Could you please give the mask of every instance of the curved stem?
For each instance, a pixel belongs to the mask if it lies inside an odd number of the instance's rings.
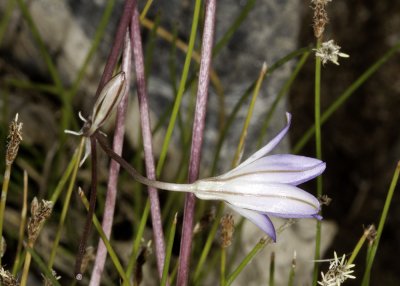
[[[152,180],[147,178],[143,176],[126,161],[122,157],[117,154],[110,148],[105,140],[104,136],[97,132],[93,136],[95,137],[102,148],[107,154],[109,157],[120,164],[125,170],[130,175],[138,182],[150,187],[171,191],[180,192],[186,192],[195,193],[195,184],[178,184],[158,181]]]

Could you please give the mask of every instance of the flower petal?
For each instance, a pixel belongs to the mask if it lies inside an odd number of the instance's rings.
[[[291,115],[290,113],[286,113],[287,120],[287,124],[286,125],[269,143],[252,155],[238,166],[234,169],[227,173],[221,176],[221,177],[225,177],[230,175],[233,172],[235,172],[240,169],[248,165],[253,162],[269,153],[270,151],[276,147],[286,134],[288,132],[291,122]]]
[[[223,200],[236,207],[243,208],[260,212],[275,216],[290,218],[307,218],[315,217],[318,213],[320,209],[320,203],[314,196],[293,185],[270,183],[272,184],[249,183],[241,184],[236,182],[232,184],[226,184],[221,190],[214,192],[215,196],[214,199],[218,199]],[[202,198],[201,194],[196,194],[198,197]],[[210,195],[209,197],[205,199],[210,199]]]
[[[314,178],[321,174],[325,170],[326,164],[323,162],[317,159],[307,157],[288,154],[279,154],[275,155],[271,155],[261,158],[250,164],[232,172],[228,178],[225,174],[222,180],[237,180],[250,182],[269,183],[282,183],[294,185],[298,185]]]
[[[276,232],[274,226],[272,222],[267,215],[254,211],[246,209],[236,207],[232,205],[228,204],[228,206],[241,215],[245,217],[255,224],[257,226],[276,242]]]

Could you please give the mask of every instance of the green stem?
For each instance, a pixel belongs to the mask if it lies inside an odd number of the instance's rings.
[[[0,204],[0,241],[1,245],[3,243],[3,239],[2,235],[3,231],[4,215],[8,191],[8,187],[10,178],[11,170],[11,164],[6,164],[6,168],[3,179],[2,191],[1,195]],[[0,257],[0,266],[1,264],[1,255]]]
[[[65,198],[63,202],[63,207],[59,222],[59,224],[51,252],[48,264],[48,266],[50,269],[52,268],[54,263],[55,257],[57,251],[63,228],[67,213],[70,208],[70,201],[73,190],[75,186],[76,179],[77,173],[79,167],[79,163],[82,153],[84,144],[84,140],[82,137],[81,142],[78,151],[78,153],[73,170],[72,176],[68,188]]]
[[[247,265],[254,257],[257,253],[263,249],[266,244],[272,241],[269,237],[265,237],[261,239],[246,256],[239,265],[227,278],[226,284],[224,285],[228,285],[232,284],[237,277]]]
[[[322,160],[321,135],[321,124],[320,99],[321,77],[321,59],[318,57],[316,57],[315,68],[315,104],[314,108],[315,124],[316,128],[315,129],[316,158]],[[319,270],[319,263],[317,262],[320,258],[321,232],[321,222],[317,219],[316,225],[315,248],[314,261],[313,282],[313,286],[317,285],[318,276]],[[317,196],[320,197],[322,196],[322,176],[317,176]],[[318,49],[321,44],[321,39],[318,39],[316,48]]]
[[[275,252],[272,252],[270,257],[270,261],[269,276],[269,286],[274,286],[274,282],[275,266]]]
[[[395,170],[388,192],[385,203],[380,220],[377,231],[376,237],[371,247],[369,254],[367,258],[367,263],[366,268],[362,282],[362,286],[366,286],[369,285],[370,279],[370,275],[375,256],[378,248],[381,236],[383,231],[384,225],[387,219],[388,212],[391,204],[395,188],[396,188],[399,177],[400,171],[400,161],[399,161]]]
[[[147,200],[144,211],[143,211],[136,237],[133,244],[133,247],[128,264],[126,272],[126,276],[129,277],[131,276],[136,266],[136,260],[140,245],[141,242],[143,238],[143,234],[145,229],[149,214],[150,208],[150,202],[151,201]]]
[[[362,236],[355,247],[353,251],[351,256],[347,262],[347,266],[348,265],[352,264],[358,254],[366,239],[370,236],[372,231],[374,231],[374,227],[375,226],[371,225],[364,232]]]
[[[227,248],[223,247],[221,249],[221,258],[220,263],[221,261],[220,268],[220,285],[223,286],[225,285],[226,269],[226,249]]]
[[[163,270],[161,282],[161,286],[163,286],[167,285],[168,276],[168,272],[171,259],[172,251],[174,240],[176,230],[177,218],[177,212],[174,217],[174,219],[172,223],[168,239],[167,250],[166,248],[166,253]]]
[[[199,20],[200,9],[201,5],[201,0],[196,0],[194,13],[193,18],[191,31],[188,48],[186,55],[184,66],[178,91],[174,104],[171,116],[164,139],[160,156],[157,166],[156,171],[156,176],[159,177],[163,168],[172,134],[175,124],[185,88],[190,66],[193,51],[196,37],[197,33],[197,28]]]

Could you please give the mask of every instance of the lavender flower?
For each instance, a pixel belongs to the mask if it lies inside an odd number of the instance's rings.
[[[326,166],[324,162],[313,158],[288,154],[267,155],[282,139],[288,131],[290,125],[291,115],[287,112],[287,124],[280,133],[265,146],[231,171],[216,177],[199,180],[194,183],[194,193],[199,199],[214,200],[223,200],[234,210],[254,223],[276,242],[276,232],[269,216],[285,218],[313,218],[322,219],[319,214],[320,204],[317,198],[295,186],[314,178],[322,173]]]
[[[220,176],[198,180],[190,184],[177,184],[152,180],[144,177],[127,163],[124,159],[110,149],[100,135],[96,137],[103,149],[127,171],[135,180],[148,186],[160,189],[178,192],[189,192],[195,194],[199,199],[210,200],[223,200],[234,210],[254,223],[276,242],[276,232],[269,216],[285,218],[310,218],[323,219],[319,214],[320,208],[320,203],[317,198],[296,186],[320,175],[326,167],[325,163],[317,159],[289,154],[267,155],[282,139],[288,131],[291,119],[291,115],[287,113],[287,124],[274,139],[234,169]]]

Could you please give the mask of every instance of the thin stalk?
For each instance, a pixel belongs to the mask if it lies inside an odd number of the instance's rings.
[[[97,89],[95,99],[95,101],[106,83],[111,79],[114,69],[118,60],[118,57],[122,48],[123,42],[124,42],[125,34],[129,26],[136,1],[137,0],[126,0],[120,20],[117,29],[111,50],[107,59],[106,65],[105,65],[102,76]]]
[[[113,149],[116,154],[121,155],[122,153],[125,130],[125,122],[129,98],[129,86],[131,75],[131,45],[128,30],[127,30],[125,39],[122,63],[122,70],[125,74],[126,80],[128,84],[121,101],[117,108],[116,122],[115,125],[113,141]],[[114,215],[117,192],[117,188],[120,166],[118,163],[112,160],[110,163],[106,197],[102,225],[103,230],[107,238],[110,239]],[[103,272],[107,255],[107,251],[102,240],[100,238],[98,245],[94,266],[89,285],[94,286],[99,285],[101,280],[101,276]]]
[[[167,285],[168,273],[169,267],[171,260],[172,251],[175,234],[176,230],[177,218],[177,213],[176,213],[172,222],[168,239],[166,254],[164,266],[162,275],[161,284],[159,285],[163,286]]]
[[[266,236],[261,239],[246,256],[240,263],[234,271],[229,275],[227,279],[226,284],[228,286],[234,282],[237,277],[242,271],[252,260],[255,256],[258,253],[268,244],[272,242],[271,238],[267,236]],[[295,221],[296,220],[287,220],[283,225],[278,228],[277,232],[278,234],[282,232],[287,228],[292,225]]]
[[[272,252],[270,257],[270,261],[269,276],[269,284],[267,285],[271,286],[274,286],[274,282],[275,266],[275,252]]]
[[[37,266],[38,264],[40,271],[44,274],[46,278],[50,279],[52,283],[51,285],[54,286],[61,286],[57,279],[56,279],[51,271],[52,270],[48,268],[45,263],[41,258],[34,250],[33,248],[27,248],[26,250],[33,259]],[[22,286],[22,281],[21,284]]]
[[[320,97],[321,89],[320,91],[321,83],[321,59],[318,57],[316,57],[315,68],[315,100],[314,107],[315,127],[316,125],[315,134],[316,158],[322,160],[321,134],[321,124]],[[317,262],[320,258],[321,232],[321,223],[318,219],[316,223],[315,248],[314,261],[313,280],[313,286],[317,285],[319,270],[319,263]],[[317,196],[320,197],[322,196],[322,176],[317,176]],[[318,39],[316,48],[318,49],[321,45],[321,39]]]
[[[257,98],[264,78],[267,71],[267,67],[266,63],[264,63],[261,70],[254,89],[253,94],[248,111],[242,131],[240,138],[240,139],[237,150],[236,150],[232,164],[232,168],[238,165],[240,161],[243,154],[244,150],[245,139],[247,138],[248,129]]]
[[[24,262],[24,264],[22,272],[20,286],[25,286],[27,282],[28,275],[31,261],[32,258],[30,249],[33,249],[33,243],[30,241],[29,241],[27,246],[27,250]]]
[[[0,240],[3,240],[3,236],[2,235],[3,231],[4,215],[7,197],[8,192],[8,188],[10,179],[11,169],[12,164],[6,164],[6,167],[3,178],[2,193],[1,192],[0,211]],[[0,266],[1,264],[1,255],[0,257]],[[0,242],[3,243],[2,241]]]
[[[289,276],[288,286],[293,286],[294,284],[295,273],[296,267],[296,253],[295,251],[294,256],[292,262],[292,263],[290,271]]]
[[[133,245],[132,252],[130,256],[126,272],[126,277],[130,278],[132,274],[134,269],[135,269],[137,256],[139,250],[140,244],[143,238],[143,234],[145,229],[148,217],[150,210],[150,202],[151,201],[147,200],[145,207],[142,213],[142,215],[137,232]]]
[[[304,65],[310,53],[310,51],[305,51],[296,66],[288,80],[286,81],[276,97],[273,102],[268,112],[262,125],[258,142],[258,147],[261,148],[263,144],[263,140],[267,132],[267,130],[270,124],[270,122],[277,107],[282,98],[287,94],[298,74]]]
[[[122,157],[117,154],[108,146],[104,136],[97,132],[93,136],[95,137],[102,148],[107,154],[109,157],[117,162],[124,168],[127,173],[131,176],[138,182],[147,186],[150,186],[155,188],[160,189],[178,192],[191,192],[191,193],[195,192],[195,186],[192,184],[179,184],[157,181],[151,180],[143,176],[136,170],[126,161]]]
[[[70,207],[70,201],[73,190],[75,186],[77,172],[79,168],[79,164],[82,154],[85,140],[82,137],[78,151],[78,155],[75,161],[74,160],[75,164],[73,168],[72,175],[65,198],[63,202],[63,208],[60,217],[59,224],[53,244],[48,264],[50,270],[53,266],[53,265],[61,236],[63,229],[64,224],[68,211]]]
[[[392,201],[395,188],[396,188],[399,177],[400,171],[400,160],[397,164],[390,186],[388,192],[384,206],[379,223],[375,239],[368,254],[367,259],[366,269],[363,278],[362,282],[362,286],[366,286],[369,285],[372,266],[374,261],[382,234],[385,223],[387,219],[388,212]]]
[[[153,2],[153,0],[147,0],[147,1],[144,8],[143,9],[142,13],[140,15],[140,20],[144,19],[146,17],[147,13],[151,6]]]
[[[15,258],[12,271],[13,275],[16,275],[21,258],[21,254],[24,237],[24,232],[26,225],[27,218],[28,192],[28,175],[25,169],[24,171],[24,177],[23,198],[23,203],[21,211],[21,220],[19,228],[19,236],[16,254],[16,258]]]
[[[272,242],[271,238],[267,237],[265,237],[261,239],[246,256],[239,265],[227,278],[227,280],[225,285],[231,285],[247,264],[253,259],[255,255],[263,249],[266,244]]]
[[[194,122],[193,127],[191,153],[189,167],[189,183],[193,182],[198,179],[199,172],[203,134],[205,123],[207,101],[208,97],[209,77],[212,55],[212,50],[214,38],[216,7],[216,0],[206,0],[205,5],[205,14],[204,29],[202,41],[201,63],[200,64],[199,79]],[[190,265],[190,253],[192,241],[193,222],[194,218],[195,200],[194,194],[187,194],[185,199],[184,216],[183,221],[181,243],[177,281],[177,285],[182,286],[187,285]]]
[[[371,225],[365,230],[362,236],[355,247],[352,253],[352,254],[347,262],[347,266],[348,265],[352,264],[362,247],[365,241],[371,234],[375,229],[373,225]]]
[[[137,93],[139,105],[143,143],[145,159],[146,173],[148,178],[154,180],[156,179],[156,173],[152,145],[152,136],[150,119],[148,101],[148,97],[146,84],[144,58],[143,54],[142,41],[140,33],[139,14],[137,5],[136,4],[131,23],[131,39],[133,47],[134,67],[135,65],[136,79]],[[159,198],[157,190],[149,186],[148,191],[150,202],[151,219],[153,228],[153,233],[155,244],[157,263],[160,280],[161,279],[164,265],[165,255],[165,246]]]
[[[79,243],[78,252],[76,258],[75,266],[74,271],[75,277],[78,281],[82,279],[81,267],[87,243],[91,229],[94,211],[95,210],[97,191],[97,161],[96,142],[96,138],[90,138],[91,150],[92,163],[91,180],[90,203],[88,213],[84,227],[83,233],[81,239]]]
[[[220,267],[220,285],[223,286],[225,285],[226,275],[226,249],[227,248],[223,247],[221,249]]]

